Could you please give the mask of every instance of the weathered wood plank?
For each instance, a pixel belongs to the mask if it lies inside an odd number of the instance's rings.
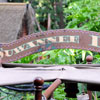
[[[0,72],[0,86],[6,85],[17,84],[28,83],[33,82],[33,80],[37,77],[41,77],[46,81],[50,81],[54,80],[58,78],[64,81],[69,82],[80,82],[85,83],[100,84],[100,77],[99,79],[100,73],[100,69],[78,69],[72,67],[68,68],[67,68],[63,70],[61,69],[63,68],[54,70],[49,69],[45,70],[37,69],[39,70],[29,69],[30,70],[26,69],[25,70],[19,69],[2,69],[1,67]]]
[[[96,69],[94,68],[100,68],[100,64],[79,64],[65,65],[51,65],[47,64],[49,65],[43,64],[26,64],[12,63],[4,63],[1,65],[5,68],[15,68],[19,67],[24,68],[31,68],[44,67],[44,68],[58,66],[64,66],[62,67],[67,66],[65,67],[69,66],[74,67],[81,69],[85,68],[84,69],[92,68]]]

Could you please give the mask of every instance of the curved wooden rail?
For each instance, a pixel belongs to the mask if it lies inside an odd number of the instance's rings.
[[[98,52],[100,52],[100,33],[96,32],[88,31],[79,30],[65,29],[59,29],[57,30],[51,30],[43,32],[35,33],[32,34],[28,36],[22,38],[11,43],[7,44],[0,44],[0,57],[2,60],[2,62],[8,62],[15,61],[21,58],[37,52],[41,52],[47,50],[68,48],[78,49],[82,49]]]

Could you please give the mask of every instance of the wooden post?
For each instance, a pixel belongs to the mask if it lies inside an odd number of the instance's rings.
[[[56,79],[48,88],[49,89],[46,89],[44,93],[43,93],[47,100],[48,100],[48,99],[52,94],[54,91],[62,82],[60,79]]]
[[[89,56],[86,57],[87,64],[92,64],[93,58],[93,57],[89,55]],[[89,96],[89,100],[92,100],[92,91],[90,91],[88,90],[87,92]]]
[[[42,78],[38,77],[34,80],[35,90],[36,88],[35,93],[35,100],[42,100],[42,86],[44,82],[44,80]]]
[[[47,30],[50,30],[51,28],[51,14],[49,12],[48,17],[48,23]]]

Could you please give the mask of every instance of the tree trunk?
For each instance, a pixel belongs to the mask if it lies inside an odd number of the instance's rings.
[[[57,3],[57,7],[58,11],[57,9],[58,13],[57,11],[57,16],[59,16],[60,21],[58,22],[59,26],[59,28],[64,28],[65,27],[64,22],[63,9],[63,2],[62,4],[63,0],[59,0],[58,5]]]

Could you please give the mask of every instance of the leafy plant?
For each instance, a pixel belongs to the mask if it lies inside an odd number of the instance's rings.
[[[74,0],[72,3],[71,2],[67,8],[64,8],[64,11],[66,18],[65,20],[69,23],[66,23],[66,28],[72,28],[86,30],[96,31],[99,32],[100,30],[100,11],[99,13],[100,9],[100,4],[99,0],[83,0],[77,1],[79,0]]]

